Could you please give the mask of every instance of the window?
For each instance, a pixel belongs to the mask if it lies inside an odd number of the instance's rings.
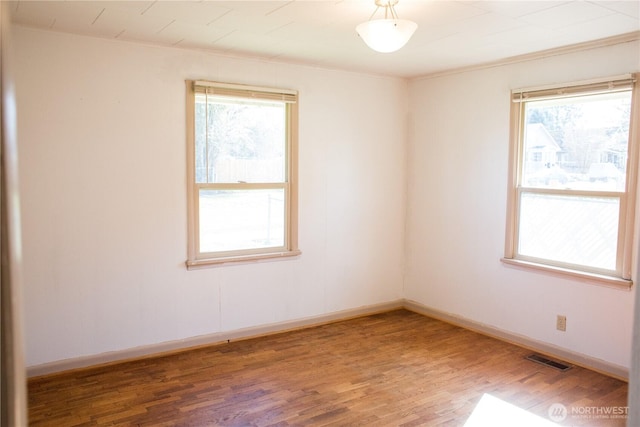
[[[638,108],[634,93],[635,81],[632,76],[560,87],[512,91],[512,158],[505,257],[503,261],[517,265],[546,269],[616,285],[631,286],[631,262],[637,169],[637,123],[632,123],[632,111]]]
[[[293,91],[200,81],[187,81],[187,106],[189,241],[187,267],[192,268],[210,264],[298,255],[297,240],[297,189],[296,185],[297,137],[297,92]]]

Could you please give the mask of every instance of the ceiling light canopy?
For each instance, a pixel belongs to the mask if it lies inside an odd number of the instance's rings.
[[[396,51],[403,47],[409,40],[418,26],[415,22],[407,20],[399,19],[394,7],[398,2],[398,0],[375,0],[376,8],[368,21],[360,24],[356,27],[356,31],[369,47],[378,52],[387,53]],[[384,19],[371,19],[382,6],[385,10],[384,15]]]

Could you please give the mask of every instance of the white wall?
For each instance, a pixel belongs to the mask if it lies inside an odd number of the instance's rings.
[[[633,293],[507,267],[499,262],[504,247],[509,111],[509,91],[513,88],[607,76],[639,70],[638,42],[630,44],[410,82],[374,76],[37,31],[18,27],[15,32],[22,204],[27,367],[46,363],[323,314],[406,298],[432,308],[628,368],[631,343]],[[304,254],[299,259],[186,271],[186,201],[184,79],[205,79],[297,89],[300,93],[300,246]],[[567,333],[555,331],[555,314],[568,316]]]
[[[401,299],[405,202],[406,82],[396,79],[268,62],[16,28],[15,35],[22,203],[27,367],[57,361],[312,316]],[[204,79],[296,89],[300,91],[300,214],[299,245],[304,254],[296,259],[186,271],[186,216],[185,79]]]
[[[604,77],[638,71],[640,66],[640,45],[636,42],[532,61],[411,81],[409,85],[411,120],[408,154],[408,195],[405,297],[433,309],[536,340],[616,365],[629,368],[633,319],[633,291],[624,291],[509,267],[499,261],[504,254],[509,130],[510,89]],[[555,331],[556,314],[567,315],[567,332]]]

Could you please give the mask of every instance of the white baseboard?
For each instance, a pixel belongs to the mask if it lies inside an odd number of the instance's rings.
[[[68,359],[27,367],[27,377],[30,378],[75,370],[90,367],[113,364],[146,357],[174,353],[199,347],[251,338],[330,323],[403,308],[403,299],[390,302],[366,306],[288,321],[246,328],[225,332],[220,332],[189,338],[154,344],[127,349]]]
[[[440,311],[411,300],[398,300],[390,302],[350,309],[288,321],[230,331],[222,332],[117,351],[63,360],[27,367],[27,377],[31,378],[90,367],[119,363],[129,360],[174,353],[204,346],[252,338],[325,324],[402,308],[476,332],[558,359],[602,373],[625,381],[629,380],[629,369],[598,359],[503,330],[452,314]]]
[[[629,378],[629,369],[625,367],[611,363],[553,345],[484,324],[453,314],[440,311],[411,300],[404,300],[404,308],[408,310],[476,332],[537,352],[541,354],[598,372],[628,382]]]

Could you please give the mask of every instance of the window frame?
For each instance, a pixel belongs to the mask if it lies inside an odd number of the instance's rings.
[[[301,254],[298,244],[298,91],[207,81],[186,80],[186,129],[187,151],[187,186],[188,242],[186,268],[194,269],[230,263],[249,262],[271,259],[294,257]],[[286,104],[285,130],[286,134],[285,161],[285,180],[280,183],[257,182],[253,183],[196,183],[195,114],[196,93],[204,93],[238,99],[257,99],[271,101],[282,101]],[[220,252],[200,252],[200,244],[199,193],[201,189],[224,190],[260,190],[273,188],[283,189],[285,196],[284,245],[280,247],[255,248]]]
[[[514,90],[511,92],[509,172],[504,256],[501,261],[510,265],[576,279],[586,282],[626,289],[630,289],[632,285],[634,242],[636,238],[635,224],[638,170],[639,133],[640,121],[637,116],[640,109],[640,97],[638,93],[638,82],[634,73],[621,76],[559,85]],[[625,90],[631,89],[631,105],[628,150],[626,184],[624,192],[540,189],[521,185],[524,156],[525,105],[528,100],[537,100],[559,98]],[[520,202],[523,193],[532,194],[548,194],[619,197],[619,210],[616,267],[615,273],[548,260],[524,256],[518,253]]]

